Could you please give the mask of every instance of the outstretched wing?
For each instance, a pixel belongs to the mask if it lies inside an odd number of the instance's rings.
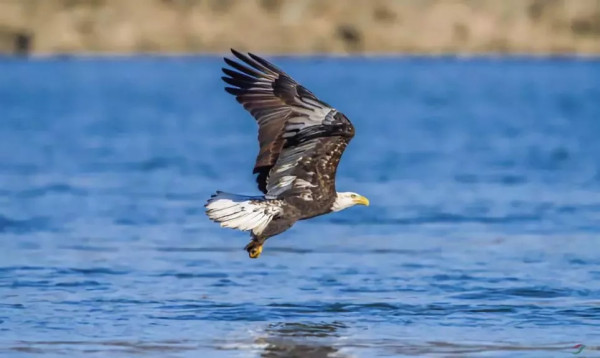
[[[313,176],[317,171],[316,164],[324,161],[329,163],[328,169],[333,183],[338,162],[343,150],[354,134],[354,128],[348,119],[341,113],[319,99],[313,94],[271,63],[253,54],[244,55],[232,49],[234,55],[240,62],[225,58],[225,62],[234,69],[222,68],[226,75],[222,79],[232,87],[225,87],[257,120],[259,127],[258,137],[260,148],[253,172],[258,173],[257,182],[260,190],[269,197],[280,197],[291,190],[296,182],[310,189],[311,185],[320,185]],[[325,157],[334,154],[332,158],[325,160]],[[320,161],[318,156],[324,156]]]

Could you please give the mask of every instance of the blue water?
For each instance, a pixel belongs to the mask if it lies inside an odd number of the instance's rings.
[[[555,59],[278,58],[274,61],[323,99],[345,113],[355,124],[357,135],[345,153],[338,172],[338,190],[358,192],[370,198],[372,204],[303,222],[268,242],[259,260],[250,260],[244,250],[247,234],[220,228],[204,216],[204,200],[216,189],[256,195],[251,169],[257,149],[255,123],[222,88],[219,57],[157,58],[138,57],[110,59],[2,59],[0,68],[0,357],[96,357],[287,357],[462,356],[527,357],[571,356],[577,343],[586,345],[580,356],[600,356],[600,60]]]

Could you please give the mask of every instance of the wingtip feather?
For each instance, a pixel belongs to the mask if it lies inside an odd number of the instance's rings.
[[[238,88],[230,87],[224,87],[225,91],[230,94],[236,96],[243,94],[243,91]]]

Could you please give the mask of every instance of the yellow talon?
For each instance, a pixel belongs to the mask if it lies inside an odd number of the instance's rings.
[[[248,251],[249,253],[249,257],[253,259],[254,259],[258,258],[261,254],[263,249],[263,246],[261,245],[259,246],[254,247]]]

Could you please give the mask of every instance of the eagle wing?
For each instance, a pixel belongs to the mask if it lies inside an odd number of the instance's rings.
[[[258,174],[257,181],[259,189],[269,198],[280,198],[284,196],[296,196],[306,200],[314,200],[316,195],[320,197],[329,196],[335,193],[335,172],[343,151],[354,135],[354,128],[349,120],[343,114],[319,99],[313,94],[271,63],[253,54],[244,55],[232,49],[232,52],[242,63],[226,58],[225,62],[234,69],[222,68],[225,75],[222,79],[231,86],[224,89],[230,93],[255,117],[259,126],[258,138],[260,147],[253,172]]]

